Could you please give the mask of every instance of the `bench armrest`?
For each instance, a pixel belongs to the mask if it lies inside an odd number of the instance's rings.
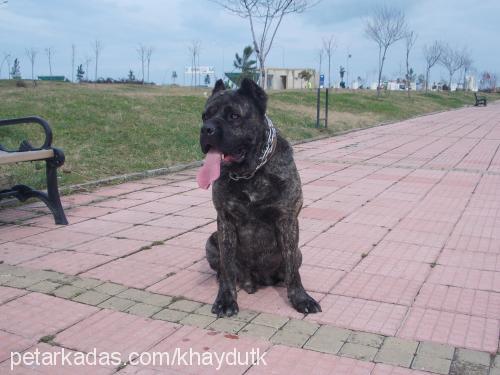
[[[49,149],[51,148],[52,140],[52,131],[47,121],[40,117],[36,116],[28,116],[30,117],[8,119],[0,120],[0,126],[6,126],[13,125],[34,123],[38,124],[43,128],[45,135],[45,139],[43,144],[39,147],[35,147],[27,140],[23,140],[19,146],[18,150],[8,150],[0,144],[0,150],[8,152],[16,152],[31,151]]]

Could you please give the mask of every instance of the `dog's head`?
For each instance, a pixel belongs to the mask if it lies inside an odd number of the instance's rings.
[[[206,105],[202,115],[203,124],[200,136],[200,144],[203,153],[217,151],[221,158],[221,166],[233,172],[242,173],[254,169],[257,165],[266,137],[268,127],[265,116],[267,103],[267,95],[254,81],[244,78],[238,90],[226,90],[222,80],[218,80]]]

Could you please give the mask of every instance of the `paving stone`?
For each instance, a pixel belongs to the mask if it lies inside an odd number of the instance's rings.
[[[413,359],[416,350],[418,345],[418,342],[391,337],[387,337],[375,358],[375,362],[380,362],[394,365],[404,367],[409,367]]]
[[[318,324],[305,321],[296,319],[292,319],[287,322],[285,326],[282,327],[283,330],[288,330],[306,334],[308,335],[312,335],[317,331],[320,326]],[[336,330],[332,330],[332,334],[337,331]],[[329,327],[332,328],[334,327]],[[340,330],[343,331],[345,330]]]
[[[120,311],[124,311],[129,308],[137,302],[133,301],[114,296],[106,300],[98,305],[98,307],[115,310]]]
[[[303,333],[298,332],[289,330],[278,330],[275,335],[271,337],[271,341],[275,344],[282,344],[288,346],[292,346],[300,348],[305,344],[310,337],[310,335]]]
[[[285,317],[274,315],[272,314],[262,313],[257,316],[257,317],[253,319],[252,323],[268,326],[277,329],[281,328],[285,323],[287,323],[289,319]]]
[[[348,337],[347,342],[351,343],[356,344],[378,348],[381,346],[385,338],[385,336],[370,333],[362,332],[352,332],[350,336]]]
[[[176,323],[178,322],[188,315],[188,313],[186,312],[174,310],[167,309],[163,309],[151,317],[154,319],[166,320],[167,321]]]
[[[341,348],[339,354],[343,356],[366,361],[373,361],[374,358],[378,351],[376,347],[346,342]]]
[[[62,286],[61,286],[55,290],[54,290],[53,294],[58,297],[67,299],[71,299],[76,296],[85,292],[87,290],[70,285],[64,285]]]
[[[494,361],[493,362],[493,367],[495,367],[500,368],[500,354],[497,354],[495,357]]]
[[[8,282],[13,279],[17,277],[16,276],[8,274],[0,274],[0,285],[7,285]]]
[[[2,285],[17,288],[24,289],[40,281],[36,279],[31,279],[24,277],[14,276],[10,278],[7,281],[2,283]]]
[[[449,375],[489,375],[489,367],[483,365],[475,364],[468,362],[457,361],[453,361],[450,368]]]
[[[329,326],[323,325],[325,326],[321,326],[307,342],[304,346],[305,348],[326,353],[334,354],[338,353],[341,348],[345,342],[352,332],[352,331],[345,329]]]
[[[260,313],[249,310],[240,310],[237,315],[235,315],[229,318],[230,319],[247,322],[249,322],[257,316]]]
[[[122,285],[110,282],[106,282],[94,288],[95,291],[113,296],[127,289],[128,288]]]
[[[77,296],[72,299],[74,301],[96,306],[103,302],[104,301],[110,298],[110,296],[108,295],[97,292],[95,291],[89,290]]]
[[[211,304],[205,304],[203,305],[195,311],[195,313],[212,317],[217,318],[216,314],[214,314],[211,312],[212,306]]]
[[[152,293],[142,290],[133,288],[129,288],[119,293],[117,296],[123,298],[133,300],[139,302],[143,302],[152,295],[150,294]]]
[[[32,285],[27,288],[27,290],[44,293],[49,293],[53,291],[58,288],[60,284],[53,282],[45,280]]]
[[[245,326],[246,324],[245,322],[241,321],[232,320],[227,318],[219,318],[210,324],[207,328],[222,332],[225,332],[235,334]]]
[[[76,287],[86,289],[92,289],[103,283],[103,281],[95,279],[90,278],[86,278],[84,279],[78,279],[72,282],[71,284]]]
[[[180,324],[199,327],[200,328],[204,328],[212,323],[217,319],[215,317],[211,317],[206,315],[196,314],[193,313],[188,315],[179,322]]]
[[[169,305],[172,301],[173,298],[169,296],[162,295],[153,293],[151,293],[141,301],[147,304],[156,306],[161,307],[165,307]]]
[[[150,317],[154,314],[158,312],[162,309],[161,307],[147,304],[143,303],[137,303],[126,310],[126,312],[136,315],[137,315],[145,317]]]
[[[448,374],[450,369],[451,364],[451,360],[449,359],[440,358],[436,356],[432,356],[424,355],[417,354],[412,363],[411,368],[416,370],[427,371],[440,374]]]
[[[276,333],[276,329],[272,327],[256,324],[250,323],[243,327],[245,328],[240,330],[238,334],[244,336],[250,336],[267,340]]]
[[[421,342],[418,347],[417,354],[418,355],[441,358],[442,359],[447,359],[452,360],[455,350],[453,346],[448,345],[429,342]]]
[[[169,309],[178,310],[188,312],[193,312],[197,309],[203,304],[198,302],[187,300],[181,299],[169,305]]]
[[[490,365],[490,357],[489,353],[466,349],[458,348],[456,352],[456,360],[460,362],[466,362],[479,365],[488,366]]]
[[[79,279],[75,276],[58,273],[54,272],[54,275],[51,276],[47,279],[50,281],[57,282],[57,283],[65,285],[66,284],[71,284],[77,280]]]
[[[38,279],[39,281],[46,280],[50,278],[52,278],[56,279],[59,277],[64,276],[64,274],[59,272],[54,271],[40,270],[31,270],[33,271],[29,273],[25,276],[32,279]]]

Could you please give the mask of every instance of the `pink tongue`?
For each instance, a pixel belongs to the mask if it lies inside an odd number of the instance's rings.
[[[198,172],[197,177],[197,181],[200,188],[204,189],[208,189],[213,182],[219,178],[220,174],[221,153],[215,150],[210,150],[207,154],[203,165]]]

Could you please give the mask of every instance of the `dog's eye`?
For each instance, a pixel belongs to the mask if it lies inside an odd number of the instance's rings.
[[[202,114],[202,120],[205,121],[207,117],[206,113],[204,111]]]
[[[240,118],[241,117],[240,115],[236,113],[232,113],[230,116],[230,117],[232,120],[236,120]]]

